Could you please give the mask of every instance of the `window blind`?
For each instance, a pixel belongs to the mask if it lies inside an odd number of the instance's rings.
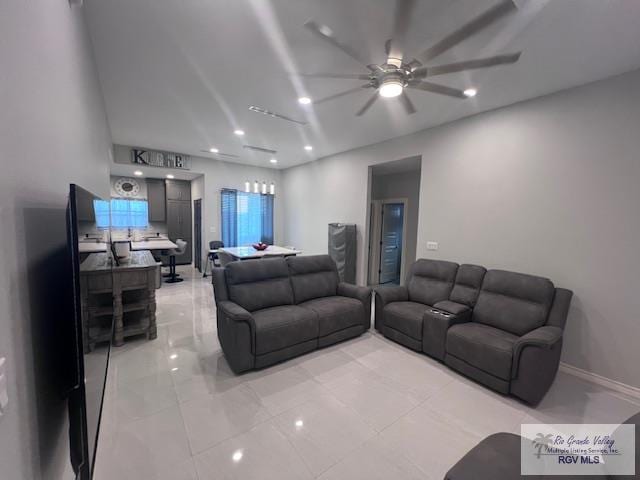
[[[231,189],[222,189],[221,194],[221,216],[222,240],[225,246],[240,246],[253,244],[261,241],[268,244],[273,244],[273,213],[274,197],[269,195],[241,192]]]

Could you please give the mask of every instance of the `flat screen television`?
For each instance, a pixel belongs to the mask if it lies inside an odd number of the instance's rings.
[[[109,313],[109,292],[105,293],[104,308],[97,312],[83,307],[83,282],[82,275],[86,275],[89,255],[106,256],[110,255],[110,229],[99,228],[96,219],[96,210],[103,215],[105,206],[108,202],[76,185],[71,183],[67,212],[67,239],[72,285],[70,291],[70,317],[65,327],[66,340],[65,344],[67,369],[66,388],[68,395],[70,450],[72,464],[77,480],[90,480],[93,475],[103,401],[113,328],[113,315]],[[103,333],[100,341],[87,342],[96,329],[101,329]]]

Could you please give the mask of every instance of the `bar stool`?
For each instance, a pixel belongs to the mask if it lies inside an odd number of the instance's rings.
[[[181,255],[185,253],[188,243],[182,239],[177,239],[176,242],[177,248],[166,251],[166,253],[169,257],[169,265],[170,273],[169,278],[164,282],[169,283],[176,283],[181,282],[185,279],[180,278],[176,273],[176,261],[175,257],[178,255]]]

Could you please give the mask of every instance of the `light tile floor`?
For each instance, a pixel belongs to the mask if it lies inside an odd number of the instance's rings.
[[[193,268],[179,268],[185,282],[165,285],[157,292],[159,335],[155,341],[135,340],[112,350],[95,473],[95,480],[326,479],[441,479],[450,466],[487,434],[500,431],[518,432],[521,423],[611,423],[621,421],[640,409],[638,402],[561,372],[545,400],[535,409],[475,384],[429,358],[395,344],[372,331],[360,337],[263,370],[236,376],[231,372],[221,351],[216,333],[215,310],[210,278],[204,279]]]

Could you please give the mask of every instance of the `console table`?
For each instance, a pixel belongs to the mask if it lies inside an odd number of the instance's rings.
[[[106,342],[112,339],[114,347],[123,345],[125,337],[135,335],[146,334],[148,339],[155,339],[157,335],[155,290],[160,287],[160,267],[149,251],[132,251],[127,261],[118,266],[113,264],[108,253],[92,253],[80,264],[80,277],[84,350],[90,352],[98,342]],[[113,324],[113,333],[110,329]]]

